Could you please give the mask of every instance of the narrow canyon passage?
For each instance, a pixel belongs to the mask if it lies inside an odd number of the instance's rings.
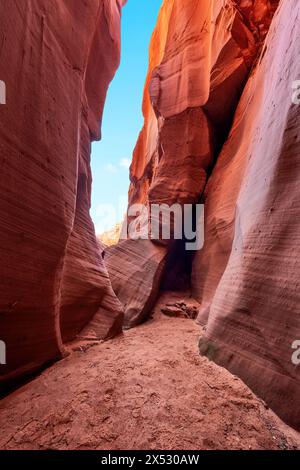
[[[75,347],[69,356],[45,371],[37,378],[2,401],[0,405],[0,421],[1,425],[0,448],[5,449],[150,449],[291,449],[300,447],[300,439],[272,413],[263,404],[238,378],[198,354],[199,327],[191,320],[167,317],[160,313],[161,305],[169,301],[179,301],[179,294],[165,293],[156,306],[152,319],[138,328],[130,330],[111,341],[92,345],[88,348]]]
[[[0,0],[0,80],[5,96],[0,97],[0,273],[0,449],[81,450],[300,449],[300,301],[299,288],[300,266],[300,61],[300,0],[156,0],[158,15],[151,35],[140,49],[143,59],[130,49],[127,57],[124,30],[130,31],[135,43],[144,43],[132,24],[145,26],[139,15],[140,0],[28,0],[21,6],[13,0],[7,6]],[[116,213],[121,195],[119,184],[126,173],[124,210],[106,234],[99,231],[97,217],[109,202],[109,213]],[[127,84],[138,90],[138,58],[146,69],[149,39],[148,69],[142,100],[143,73],[135,112]],[[108,90],[122,69],[132,70],[132,77],[125,73],[116,85],[120,96],[128,95],[126,104],[110,98]],[[112,139],[96,156],[99,171],[97,184],[91,154],[103,133]],[[110,104],[114,101],[119,119],[114,119]],[[113,244],[105,242],[109,232],[115,239]],[[110,116],[108,130],[103,110]]]

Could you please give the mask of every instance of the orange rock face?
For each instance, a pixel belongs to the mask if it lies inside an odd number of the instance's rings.
[[[300,430],[299,367],[292,358],[294,342],[300,339],[299,292],[299,165],[300,141],[299,132],[300,106],[292,103],[293,82],[300,79],[300,68],[298,63],[300,3],[296,0],[282,1],[275,15],[278,0],[164,0],[150,46],[149,68],[143,102],[144,125],[135,148],[130,174],[129,204],[142,203],[148,207],[153,203],[205,204],[205,246],[188,260],[181,245],[171,240],[124,240],[104,251],[96,238],[89,214],[91,186],[90,157],[91,141],[100,137],[99,130],[107,88],[119,62],[120,46],[119,32],[121,0],[96,0],[92,2],[50,1],[31,0],[24,11],[13,1],[9,9],[0,4],[0,78],[7,86],[7,105],[0,107],[0,157],[1,161],[0,240],[0,340],[7,344],[7,365],[0,368],[0,380],[5,382],[37,369],[46,362],[61,356],[64,343],[78,336],[89,340],[112,337],[121,331],[125,309],[125,328],[135,326],[149,317],[160,288],[176,289],[182,284],[180,276],[189,274],[193,294],[200,305],[198,321],[207,326],[199,344],[200,352],[239,376],[285,420]],[[129,221],[142,219],[131,215]]]
[[[7,345],[7,366],[1,365],[0,381],[7,381],[24,374],[61,355],[63,341],[73,338],[96,313],[97,329],[93,332],[99,337],[107,337],[121,330],[122,308],[112,291],[111,286],[89,215],[91,185],[90,162],[90,141],[99,138],[99,126],[108,85],[119,63],[120,47],[120,0],[98,0],[91,2],[73,2],[62,0],[45,1],[33,0],[21,6],[15,2],[0,2],[0,29],[2,39],[0,49],[0,78],[5,82],[7,91],[7,104],[0,107],[0,156],[1,164],[0,187],[1,194],[0,209],[1,230],[0,257],[1,276],[0,291],[0,337]]]
[[[148,240],[125,240],[116,245],[106,250],[105,259],[114,291],[123,305],[125,310],[124,327],[129,328],[136,326],[147,318],[157,298],[166,261],[167,253],[165,247],[157,245]]]
[[[300,165],[299,161],[300,147],[299,125],[300,119],[300,107],[292,103],[292,85],[295,78],[300,76],[299,62],[294,58],[298,56],[299,22],[300,6],[298,2],[282,2],[274,19],[258,63],[248,82],[240,102],[230,134],[206,188],[206,233],[204,250],[196,255],[193,267],[193,290],[202,307],[199,320],[207,323],[206,334],[200,345],[200,349],[205,355],[209,351],[214,360],[239,376],[288,422],[300,429],[300,384],[299,367],[292,362],[292,344],[300,336],[299,295],[298,283],[299,275],[299,222],[300,204],[299,183]]]
[[[222,125],[236,104],[256,52],[256,45],[252,32],[246,25],[243,17],[231,2],[183,0],[179,2],[172,0],[164,0],[150,46],[149,70],[145,89],[143,107],[145,122],[135,150],[131,170],[130,203],[143,202],[195,202],[202,192],[206,181],[206,172],[213,160],[214,147],[213,132],[215,125]]]
[[[150,44],[149,70],[146,81],[143,103],[144,125],[135,148],[130,174],[129,205],[141,203],[147,206],[152,204],[195,203],[200,200],[219,149],[228,133],[235,109],[264,34],[259,28],[259,24],[267,26],[273,10],[269,6],[259,20],[253,16],[254,6],[248,11],[244,3],[219,0],[179,0],[164,0]],[[145,265],[149,254],[156,250],[160,262],[140,276],[140,284],[145,286],[153,283],[153,279],[159,279],[157,269],[161,270],[169,251],[171,260],[177,248],[176,244],[165,244],[165,256],[161,259],[161,246],[153,245],[149,251],[147,246],[135,256],[131,251],[132,243],[122,242],[122,250],[117,248],[110,253],[108,266],[114,290],[118,292],[119,282],[113,272],[118,264],[120,275],[123,279],[135,273],[143,255]],[[140,317],[134,312],[134,325],[145,317],[144,302],[137,303],[134,290],[124,288],[122,297],[126,306],[134,304],[141,313]],[[129,322],[131,310],[127,309],[126,317]],[[171,264],[167,269],[176,270]]]
[[[278,2],[266,0],[217,1],[165,0],[151,42],[149,68],[143,104],[145,122],[133,156],[129,203],[194,203],[204,200],[206,208],[204,249],[194,256],[192,271],[192,291],[201,305],[199,321],[207,325],[205,336],[200,340],[200,351],[238,375],[282,417],[300,429],[299,368],[292,361],[292,343],[299,338],[300,328],[298,284],[299,234],[298,154],[300,150],[298,130],[300,107],[292,104],[292,84],[300,75],[297,57],[300,5],[296,2],[282,2],[272,21]],[[149,300],[162,278],[158,274],[166,267],[167,253],[172,245],[141,241],[144,249],[133,249],[131,241],[125,241],[108,253],[108,265],[114,288],[125,306],[127,323],[131,326],[145,319],[151,308]],[[151,295],[143,296],[135,292],[134,285],[142,293],[144,284],[152,287]],[[160,250],[159,262],[152,264],[153,250]],[[167,265],[169,281],[176,265]]]

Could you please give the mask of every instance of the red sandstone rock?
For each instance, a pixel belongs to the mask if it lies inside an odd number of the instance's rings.
[[[205,190],[206,214],[206,243],[203,252],[198,253],[194,262],[192,283],[194,292],[201,305],[200,321],[207,322],[207,331],[200,344],[201,351],[240,376],[287,421],[300,429],[299,371],[291,361],[293,342],[300,334],[297,260],[299,251],[297,156],[300,150],[297,129],[300,108],[291,104],[292,82],[299,78],[297,48],[299,5],[295,2],[282,2],[256,68],[248,82],[237,111],[232,129]],[[143,106],[145,123],[137,144],[131,169],[130,203],[172,202],[196,202],[203,192],[208,171],[227,131],[250,67],[254,64],[277,5],[277,1],[202,2],[165,0],[150,47],[150,61]],[[135,254],[130,243],[125,242],[120,249],[116,246],[109,259],[109,269],[113,274],[119,261],[118,279],[113,281],[127,309],[127,322],[135,324],[147,316],[147,296],[136,295],[132,283],[125,285],[126,276],[137,280],[140,267],[144,267],[149,254],[146,249]],[[136,284],[141,292],[144,277],[153,279],[157,269],[151,269]]]
[[[103,233],[98,235],[97,237],[99,241],[103,246],[103,248],[105,247],[112,246],[118,243],[120,239],[121,229],[122,231],[122,223],[118,223],[110,230],[106,231]]]
[[[231,2],[183,0],[179,2],[172,0],[165,0],[161,9],[156,28],[153,34],[150,48],[149,69],[144,93],[143,108],[145,123],[135,150],[131,170],[130,203],[141,202],[194,202],[202,193],[206,179],[206,171],[213,159],[213,153],[211,133],[215,124],[225,124],[236,103],[256,52],[255,40],[251,31],[246,27],[243,17]]]
[[[99,129],[107,88],[119,62],[120,45],[119,30],[121,1],[117,0],[97,0],[92,2],[56,0],[48,1],[32,0],[23,4],[9,0],[0,3],[0,76],[7,88],[7,106],[0,106],[0,158],[1,164],[0,187],[1,194],[0,207],[1,234],[0,253],[1,280],[0,285],[0,337],[7,345],[7,366],[0,366],[0,381],[5,381],[22,375],[61,355],[63,339],[74,337],[96,312],[99,319],[103,303],[106,329],[101,334],[104,338],[111,330],[120,331],[122,311],[119,302],[113,297],[110,282],[97,243],[89,213],[91,179],[89,161],[91,139],[99,138]],[[108,298],[112,306],[109,318],[107,310]]]
[[[126,329],[137,325],[146,319],[155,303],[161,282],[166,256],[166,251],[165,247],[157,245],[148,240],[123,240],[117,245],[108,248],[105,252],[105,261],[109,272],[112,285],[114,291],[124,307],[125,312],[124,325]]]
[[[206,191],[206,246],[193,262],[193,290],[201,305],[200,321],[207,322],[206,332],[200,343],[200,351],[238,375],[288,422],[300,429],[299,370],[291,361],[292,344],[300,333],[298,283],[299,193],[297,156],[300,150],[297,130],[300,108],[291,104],[292,82],[298,79],[297,44],[300,7],[297,1],[282,2],[260,59],[242,96],[229,137],[219,155],[248,74],[255,62],[277,4],[276,0],[165,0],[151,42],[149,66],[143,105],[145,123],[136,147],[132,164],[129,203],[176,202],[197,202]],[[7,83],[8,105],[0,107],[1,193],[0,209],[1,233],[0,335],[7,343],[8,366],[1,368],[2,382],[30,371],[62,354],[62,342],[77,336],[90,339],[109,338],[121,330],[122,307],[115,296],[115,291],[126,310],[125,326],[135,326],[148,316],[158,293],[170,246],[143,240],[127,240],[107,250],[106,256],[111,282],[108,277],[89,216],[91,178],[89,160],[91,139],[98,138],[106,90],[119,61],[119,13],[122,1],[106,0],[76,4],[76,8],[63,0],[47,2],[32,0],[25,15],[13,2],[9,10],[0,4],[1,21],[0,78]],[[206,187],[206,180],[218,155],[218,162]]]
[[[130,174],[129,204],[142,203],[148,206],[153,203],[180,204],[198,202],[204,190],[208,173],[213,165],[215,153],[230,125],[233,114],[258,48],[260,37],[256,32],[256,22],[250,22],[245,11],[241,12],[232,2],[220,0],[183,0],[179,1],[164,0],[150,46],[149,69],[146,82],[143,103],[144,125],[135,148]],[[145,249],[137,253],[129,251],[133,245],[124,243],[110,252],[108,269],[114,285],[119,285],[120,279],[135,276],[141,265],[145,265],[156,247],[149,242],[150,253]],[[135,305],[133,313],[135,324],[145,318],[147,296],[139,296],[138,302],[133,288],[126,289],[126,283],[122,288],[122,295],[125,306]],[[156,276],[156,268],[140,277],[141,288],[145,278],[145,287],[149,282],[149,276]],[[176,249],[176,244],[165,244],[165,252]],[[127,308],[126,318],[128,323],[131,313]],[[118,280],[114,271],[118,266]],[[168,257],[163,256],[163,265]],[[165,268],[159,264],[161,270]]]
[[[206,188],[206,233],[204,250],[198,253],[194,261],[193,278],[194,294],[201,304],[200,322],[208,321],[206,333],[200,344],[200,351],[205,354],[209,351],[214,360],[239,376],[282,417],[300,430],[300,368],[292,363],[292,343],[300,336],[299,295],[299,240],[300,189],[299,185],[300,165],[299,161],[300,147],[299,125],[300,121],[300,107],[292,104],[292,82],[300,76],[299,58],[299,28],[300,2],[282,2],[274,19],[258,65],[249,80],[239,105],[230,135],[220,155],[216,166]]]

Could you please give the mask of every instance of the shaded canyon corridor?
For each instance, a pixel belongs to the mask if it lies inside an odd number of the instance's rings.
[[[300,1],[294,0],[163,0],[149,48],[149,65],[142,106],[144,121],[132,158],[127,206],[135,204],[204,204],[204,248],[189,254],[177,240],[127,238],[107,248],[98,240],[90,214],[92,179],[90,163],[91,143],[101,138],[101,124],[107,91],[121,60],[120,22],[124,0],[0,0],[0,224],[0,390],[0,449],[300,449],[300,280],[300,60]]]

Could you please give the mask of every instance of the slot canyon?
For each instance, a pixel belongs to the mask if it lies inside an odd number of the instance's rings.
[[[158,237],[124,237],[107,247],[97,236],[90,213],[92,188],[91,143],[101,139],[101,126],[107,93],[121,61],[121,15],[132,0],[0,0],[0,81],[5,84],[5,100],[0,101],[0,273],[0,347],[6,348],[0,366],[0,450],[240,449],[300,449],[300,63],[300,2],[296,0],[162,0],[149,48],[149,64],[141,106],[144,122],[131,159],[128,205],[204,206],[204,244],[200,250],[188,251],[183,241],[175,239],[173,225],[169,241]],[[126,222],[143,225],[142,215],[126,215]],[[113,231],[117,237],[121,225]]]

